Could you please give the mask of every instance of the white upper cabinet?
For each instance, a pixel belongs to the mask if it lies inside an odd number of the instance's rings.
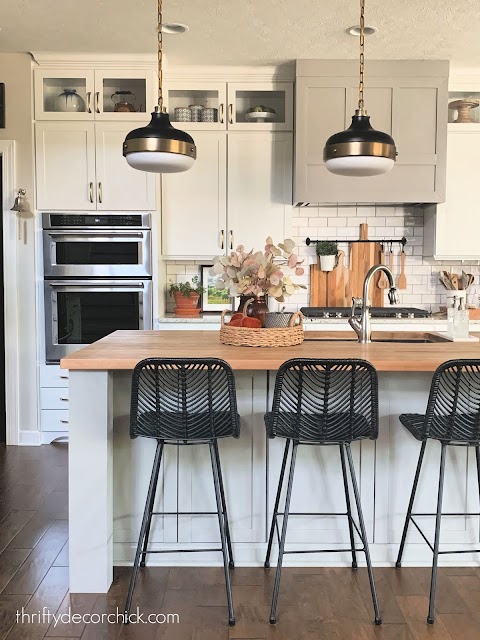
[[[156,103],[156,77],[154,68],[141,68],[141,63],[121,65],[114,60],[101,67],[101,61],[95,61],[98,68],[94,68],[91,60],[83,67],[75,67],[71,60],[53,57],[46,53],[47,59],[43,59],[41,54],[32,54],[42,62],[41,66],[34,69],[34,82],[35,120],[42,120],[122,120],[148,122],[150,113]]]
[[[126,211],[135,210],[155,210],[155,185],[159,177],[154,174],[134,169],[129,166],[122,154],[122,146],[126,136],[132,128],[130,124],[108,122],[95,125],[96,167],[97,193],[97,210],[122,210]]]
[[[266,237],[270,235],[278,241],[284,240],[290,229],[292,190],[292,133],[236,133],[192,132],[197,146],[198,157],[193,168],[186,173],[162,176],[162,252],[165,257],[209,259],[234,249],[241,243],[247,248],[263,249]]]
[[[228,136],[228,227],[227,250],[235,249],[241,243],[248,249],[263,250],[266,238],[271,235],[275,242],[282,242],[290,232],[290,222],[292,195],[292,136],[288,133],[261,133],[257,134],[245,133],[236,133]]]
[[[473,260],[480,260],[480,216],[477,205],[480,201],[480,182],[478,176],[478,168],[480,164],[480,128],[479,124],[469,125],[450,124],[448,135],[446,203],[425,208],[424,255],[440,260],[456,259]]]
[[[227,137],[221,133],[192,131],[196,143],[198,156],[193,166],[188,172],[177,174],[162,175],[162,253],[167,256],[186,257],[196,256],[211,259],[217,255],[225,252],[227,231],[226,213]]]
[[[64,210],[96,210],[95,136],[94,124],[86,122],[53,123],[37,123],[35,127],[37,208],[41,209]]]
[[[75,122],[41,122],[35,124],[36,140],[37,208],[43,210],[119,210],[123,211],[136,210],[155,210],[155,185],[156,175],[135,170],[129,167],[122,153],[123,140],[131,127],[127,124]]]
[[[171,80],[165,84],[166,106],[174,126],[191,131],[223,130],[236,131],[293,131],[293,82],[223,82],[176,80]]]
[[[296,106],[296,139],[294,201],[298,203],[406,203],[443,202],[445,195],[448,61],[372,61],[368,64],[365,93],[365,103],[373,128],[391,134],[396,143],[398,155],[393,171],[383,175],[359,178],[334,175],[327,171],[323,158],[323,150],[326,141],[331,135],[348,127],[357,105],[358,97],[358,79],[356,62],[350,61],[305,61],[297,61]]]

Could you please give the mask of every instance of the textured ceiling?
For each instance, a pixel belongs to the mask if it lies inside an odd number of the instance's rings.
[[[359,2],[350,0],[164,0],[164,20],[187,23],[191,31],[181,36],[165,36],[165,51],[172,64],[276,64],[297,58],[353,58],[357,52],[355,39],[345,33],[345,28],[358,22]],[[109,52],[140,53],[155,52],[156,43],[156,0],[0,0],[0,52],[30,51]],[[379,32],[367,39],[367,56],[378,59],[451,59],[455,66],[480,67],[480,0],[367,0],[366,22],[379,27]]]

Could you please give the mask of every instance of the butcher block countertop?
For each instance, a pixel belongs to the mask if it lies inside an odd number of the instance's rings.
[[[294,357],[335,358],[361,358],[369,361],[380,371],[433,371],[442,363],[450,359],[471,358],[480,358],[480,342],[445,342],[425,343],[379,342],[363,345],[356,342],[354,333],[309,332],[305,341],[300,345],[282,348],[258,348],[229,346],[220,344],[218,332],[181,330],[177,331],[118,331],[62,359],[60,368],[72,370],[132,370],[140,360],[151,357],[178,358],[191,358],[214,357],[227,361],[234,370],[277,370],[284,361]],[[401,338],[405,339],[430,337],[434,334],[373,332],[372,338]]]

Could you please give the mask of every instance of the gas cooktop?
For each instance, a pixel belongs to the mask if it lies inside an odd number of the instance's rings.
[[[396,318],[400,319],[405,318],[426,318],[431,316],[431,312],[425,310],[414,308],[393,306],[391,307],[372,307],[370,310],[372,318]],[[350,307],[304,307],[299,309],[306,318],[346,318],[350,317],[351,311]],[[356,315],[360,315],[362,309],[356,308]]]

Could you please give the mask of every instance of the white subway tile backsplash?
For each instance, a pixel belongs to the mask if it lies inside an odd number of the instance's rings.
[[[403,305],[435,310],[441,305],[445,305],[446,295],[445,289],[438,281],[438,271],[443,270],[460,272],[462,268],[467,271],[473,273],[478,281],[480,274],[480,261],[435,261],[430,258],[423,258],[423,210],[419,207],[397,205],[393,206],[354,206],[338,205],[340,206],[296,207],[292,209],[292,229],[291,236],[297,246],[297,253],[304,261],[305,275],[294,279],[299,284],[305,284],[308,288],[309,276],[309,265],[316,261],[315,244],[306,247],[304,239],[359,239],[360,223],[368,222],[370,238],[400,238],[404,236],[409,240],[405,248],[406,258],[405,273],[407,277],[407,289],[398,292]],[[200,265],[204,261],[171,261],[166,264],[167,282],[180,281],[200,273]],[[301,307],[308,305],[308,289],[300,291],[288,299],[285,305],[287,311],[294,311]],[[394,271],[397,278],[400,271],[400,252],[399,245],[394,245]],[[345,252],[345,265],[349,264],[349,244],[342,243],[338,247]],[[472,288],[472,299],[477,299],[480,289],[480,285]],[[167,310],[173,310],[173,300],[167,296]]]

